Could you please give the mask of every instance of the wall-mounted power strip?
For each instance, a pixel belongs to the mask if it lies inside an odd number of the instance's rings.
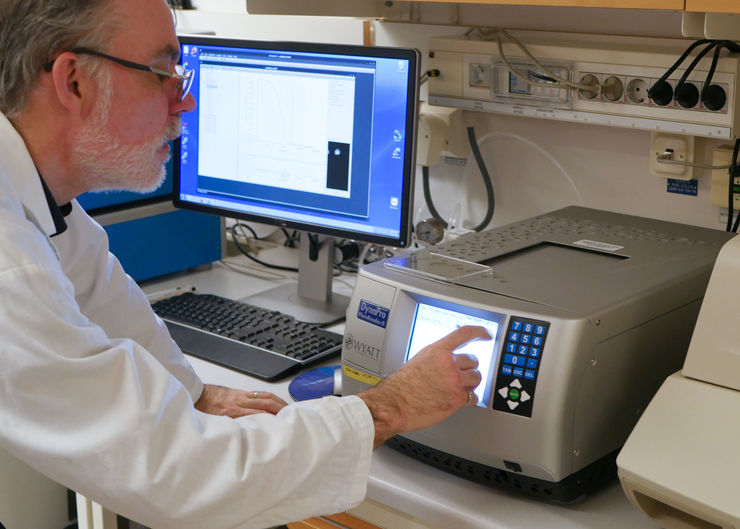
[[[667,79],[661,90],[648,97],[648,90],[680,56],[691,42],[686,40],[655,38],[606,36],[527,31],[512,32],[541,63],[552,72],[573,82],[600,87],[595,90],[548,88],[548,76],[512,42],[504,42],[503,49],[508,62],[519,75],[513,75],[500,56],[497,42],[456,37],[430,39],[429,67],[439,70],[439,76],[429,78],[429,104],[481,111],[596,124],[695,136],[729,139],[738,135],[738,118],[735,109],[738,98],[738,70],[740,61],[724,52],[719,60],[711,84],[712,88],[703,102],[700,98],[713,53],[708,53],[688,76],[678,99],[674,98],[674,88],[696,52]],[[540,86],[524,84],[520,77],[536,80]]]

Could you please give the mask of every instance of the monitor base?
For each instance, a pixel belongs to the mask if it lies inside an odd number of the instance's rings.
[[[249,296],[241,300],[247,303],[293,316],[300,321],[321,325],[327,325],[344,319],[349,302],[349,297],[333,293],[328,300],[317,300],[299,296],[297,284],[292,283],[279,286],[255,295]]]

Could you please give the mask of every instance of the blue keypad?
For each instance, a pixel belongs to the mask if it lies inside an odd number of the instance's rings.
[[[496,385],[499,390],[511,384],[521,388],[521,392],[527,398],[518,400],[514,403],[497,391],[494,396],[493,409],[524,416],[531,417],[537,379],[541,365],[545,343],[550,324],[547,322],[512,316],[509,322],[503,346],[503,357],[499,367],[499,374],[496,379]]]

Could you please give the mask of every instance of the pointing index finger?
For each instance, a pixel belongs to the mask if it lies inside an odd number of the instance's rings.
[[[466,325],[459,328],[437,341],[437,345],[453,351],[474,340],[489,340],[493,338],[488,331],[483,327],[479,326],[472,326]]]

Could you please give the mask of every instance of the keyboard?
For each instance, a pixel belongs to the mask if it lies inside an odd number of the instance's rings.
[[[340,354],[343,339],[342,335],[321,329],[315,325],[301,322],[291,316],[215,295],[188,292],[152,303],[152,308],[166,323],[173,339],[185,353],[267,381],[278,380],[306,366]]]

